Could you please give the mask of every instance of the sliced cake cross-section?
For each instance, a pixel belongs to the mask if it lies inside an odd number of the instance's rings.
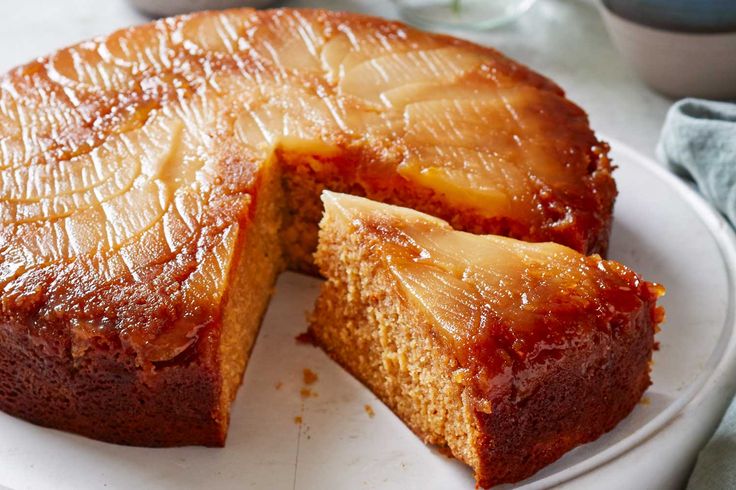
[[[650,364],[656,328],[663,318],[663,310],[655,304],[664,288],[645,281],[624,265],[595,256],[587,257],[567,247],[551,243],[532,244],[497,236],[471,234],[453,230],[446,222],[413,210],[379,203],[355,196],[324,192],[325,209],[316,261],[326,279],[311,320],[310,333],[329,355],[365,384],[426,442],[442,446],[473,468],[480,486],[522,480],[575,446],[595,439],[612,428],[632,410],[650,383]]]

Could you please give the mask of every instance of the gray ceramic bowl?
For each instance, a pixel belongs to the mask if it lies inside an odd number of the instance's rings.
[[[686,32],[694,32],[711,33],[736,31],[736,0],[602,0],[605,7],[610,11],[620,17],[636,23],[664,30]]]
[[[635,70],[642,79],[654,89],[672,97],[698,97],[720,99],[736,98],[736,30],[724,32],[686,32],[652,27],[626,18],[606,8],[608,1],[604,1],[601,9],[604,20],[612,39],[622,56]],[[735,6],[736,0],[730,0]]]
[[[272,0],[128,0],[136,9],[145,14],[154,17],[162,17],[183,14],[201,10],[214,10],[239,7],[255,7],[257,8],[269,6],[275,2]]]

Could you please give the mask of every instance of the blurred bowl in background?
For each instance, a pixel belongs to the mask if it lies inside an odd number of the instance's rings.
[[[267,7],[275,2],[272,0],[128,0],[131,5],[139,11],[151,17],[161,17],[184,14],[196,11],[205,10],[215,10],[239,7]]]
[[[636,23],[664,30],[686,32],[706,32],[710,33],[736,31],[736,0],[602,0],[605,7],[614,14]]]
[[[397,7],[402,18],[408,22],[417,26],[430,29],[437,28],[483,30],[498,27],[513,21],[530,9],[537,0],[393,0]]]
[[[612,40],[626,61],[631,64],[642,79],[653,88],[671,97],[684,97],[688,96],[717,99],[736,98],[736,25],[729,31],[722,31],[730,22],[707,24],[702,20],[710,15],[694,15],[688,30],[667,30],[650,26],[652,19],[648,18],[646,26],[640,20],[630,20],[609,9],[608,4],[622,4],[628,2],[609,0],[602,3],[602,15]],[[651,0],[640,0],[641,3],[654,3],[670,5],[683,3],[682,0],[659,1]],[[704,6],[699,0],[688,0],[693,4],[700,5],[702,14]],[[736,0],[729,0],[732,9],[736,14]],[[673,26],[670,15],[667,25]],[[627,3],[638,3],[633,0]],[[712,26],[707,30],[706,25]]]

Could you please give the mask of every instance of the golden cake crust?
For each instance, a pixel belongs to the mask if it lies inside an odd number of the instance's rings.
[[[401,24],[368,17],[315,10],[256,11],[245,9],[165,19],[76,45],[12,70],[0,80],[0,325],[7,339],[0,348],[3,381],[0,408],[32,420],[118,442],[152,445],[223,443],[228,401],[221,395],[222,328],[241,252],[247,249],[259,206],[285,208],[282,244],[290,267],[310,271],[319,215],[318,194],[325,187],[413,207],[436,215],[467,231],[504,234],[533,241],[555,240],[585,252],[606,251],[615,190],[605,146],[594,137],[584,112],[568,100],[555,84],[493,50],[453,38],[419,32]],[[152,388],[180,370],[198,372],[202,386],[181,387],[183,412],[199,414],[202,431],[172,433],[154,405],[170,400]],[[121,366],[119,401],[108,405],[93,395],[96,377]],[[56,397],[68,406],[74,398],[79,420],[64,424],[39,408],[40,397]],[[120,410],[149,412],[134,429],[97,423]],[[265,172],[283,174],[284,188],[262,192]],[[27,370],[13,371],[22,351],[29,355]],[[59,368],[45,373],[41,367],[47,354]],[[137,411],[121,402],[143,394]],[[281,265],[275,257],[265,276],[272,279]],[[259,319],[267,299],[260,299],[251,316]]]

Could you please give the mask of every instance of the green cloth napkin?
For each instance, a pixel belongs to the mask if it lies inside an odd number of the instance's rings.
[[[729,219],[732,225],[736,225],[736,104],[688,98],[675,103],[668,112],[659,142],[658,156],[667,163],[673,171],[680,175],[693,180],[706,199]]]
[[[692,179],[704,196],[729,219],[732,225],[736,225],[736,104],[695,99],[683,99],[672,106],[667,115],[658,146],[658,155],[675,172],[683,177]],[[688,490],[701,490],[736,489],[736,400],[734,400],[711,439],[701,451],[687,486]]]
[[[718,428],[711,439],[701,451],[689,480],[687,490],[709,490],[732,489],[736,488],[736,401],[732,402]]]

